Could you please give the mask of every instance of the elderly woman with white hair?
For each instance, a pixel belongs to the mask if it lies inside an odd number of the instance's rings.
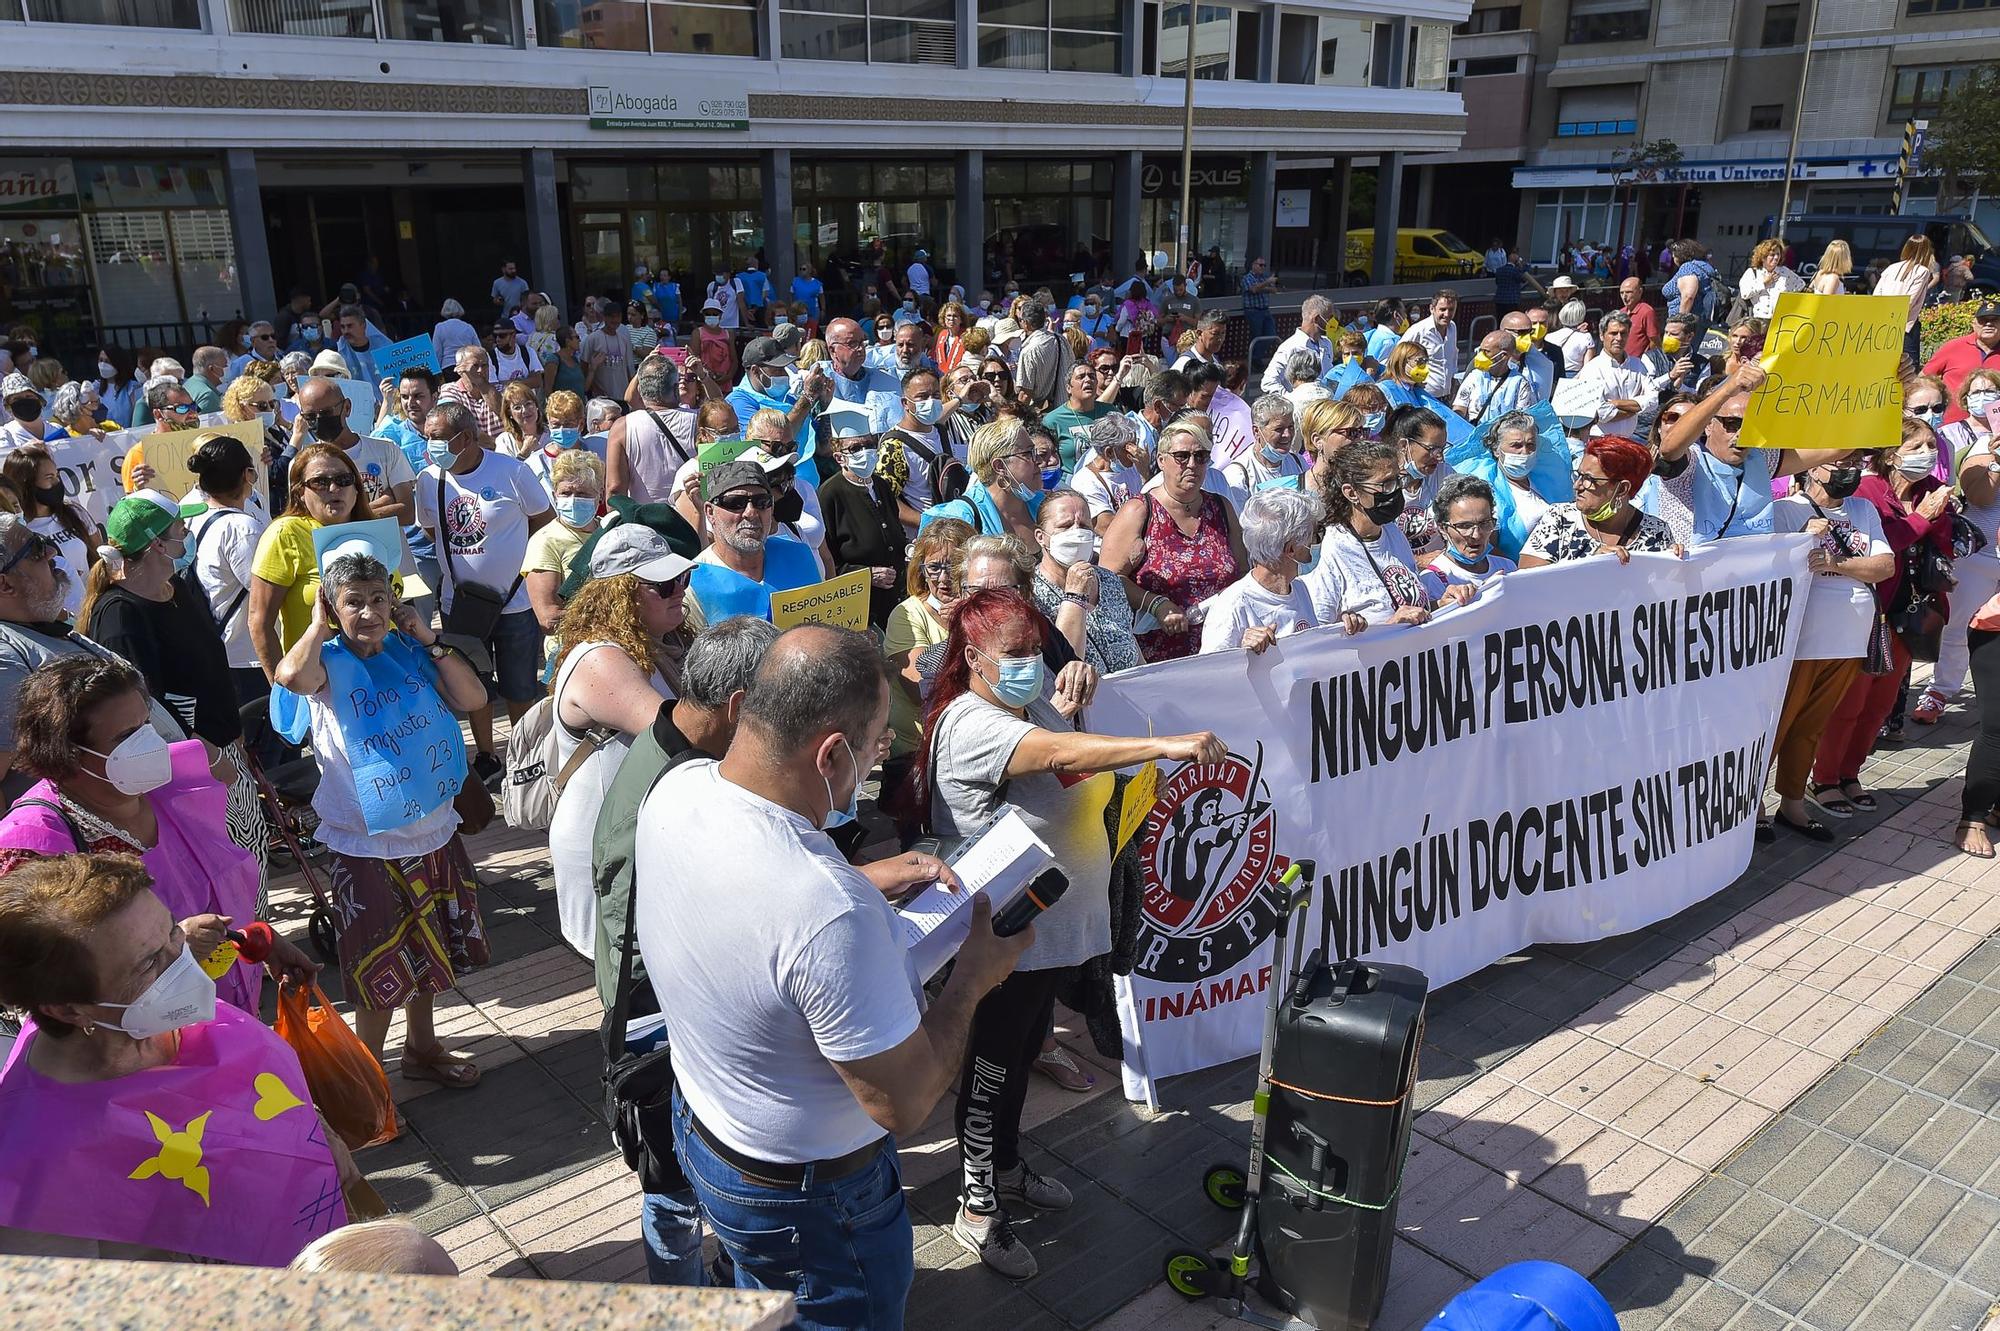
[[[480,345],[479,335],[472,325],[464,319],[465,309],[459,301],[448,297],[442,303],[440,310],[441,320],[435,325],[432,335],[434,352],[438,365],[455,364],[456,353],[463,347]]]
[[[1596,348],[1596,341],[1587,325],[1589,312],[1581,299],[1571,299],[1557,310],[1558,328],[1547,334],[1545,341],[1547,347],[1556,348],[1563,359],[1564,375],[1576,375]]]
[[[1296,410],[1292,399],[1282,394],[1265,394],[1252,405],[1252,421],[1255,446],[1222,468],[1222,475],[1232,487],[1246,495],[1268,487],[1299,489],[1302,484],[1301,478],[1310,465],[1296,448]],[[1295,354],[1302,357],[1314,354],[1308,351]]]
[[[46,412],[46,419],[65,430],[71,438],[92,435],[101,438],[106,417],[104,406],[94,385],[91,381],[73,380],[55,390]]]
[[[392,589],[387,561],[399,555],[358,535],[326,549],[310,625],[279,661],[273,680],[304,702],[321,779],[312,803],[320,821],[315,838],[332,852],[331,885],[340,926],[337,949],[343,990],[353,1004],[356,1032],[380,1060],[394,1013],[403,1008],[407,1024],[400,1069],[402,1078],[467,1089],[479,1080],[475,1063],[445,1052],[432,1024],[435,996],[455,985],[460,971],[488,960],[472,865],[460,839],[454,798],[467,773],[465,747],[457,717],[488,705],[483,680],[455,649],[447,646]]]
[[[1206,614],[1201,624],[1201,654],[1242,648],[1256,655],[1265,652],[1278,638],[1318,625],[1310,594],[1297,577],[1302,566],[1312,558],[1323,520],[1323,504],[1317,495],[1294,489],[1267,489],[1252,494],[1239,514],[1242,539],[1250,565],[1249,571],[1206,603]]]
[[[1145,480],[1141,470],[1145,458],[1139,428],[1132,416],[1122,412],[1112,414],[1093,422],[1078,452],[1078,465],[1069,479],[1069,486],[1086,501],[1091,528],[1102,536],[1120,505],[1141,493]]]
[[[1036,516],[1046,496],[1040,487],[1040,470],[1026,424],[1017,418],[1000,418],[978,429],[968,451],[968,466],[974,481],[960,498],[934,505],[923,513],[919,530],[940,518],[956,518],[969,524],[977,534],[1014,535],[1028,550],[1036,547]]]
[[[301,379],[309,375],[313,358],[303,350],[285,353],[278,362],[287,398],[279,403],[280,418],[287,422],[296,414],[295,401]]]
[[[1313,400],[1332,399],[1333,393],[1321,382],[1322,370],[1318,354],[1310,349],[1302,349],[1291,353],[1285,372],[1287,386],[1284,394],[1297,410]]]

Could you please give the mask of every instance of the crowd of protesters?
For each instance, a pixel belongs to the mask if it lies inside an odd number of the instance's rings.
[[[1469,340],[1452,290],[1345,311],[1316,294],[1259,372],[1223,354],[1231,320],[1177,278],[969,292],[932,273],[924,251],[837,314],[807,268],[785,298],[756,266],[717,274],[698,300],[650,269],[566,322],[508,266],[486,332],[448,300],[433,335],[440,366],[373,375],[382,340],[361,301],[311,302],[179,363],[105,348],[95,383],[71,384],[18,363],[0,383],[0,767],[12,805],[0,821],[0,1003],[25,1020],[0,1083],[0,1136],[24,1162],[51,1095],[87,1124],[137,1078],[174,1073],[206,1086],[242,1061],[296,1073],[258,1015],[263,976],[338,989],[377,1059],[401,1011],[400,1076],[468,1089],[481,1069],[438,1039],[433,1004],[490,954],[464,834],[541,799],[562,938],[595,965],[616,1059],[671,1044],[675,1090],[639,1114],[650,1155],[642,1230],[654,1279],[790,1289],[808,1326],[899,1326],[913,1262],[894,1149],[953,1091],[965,1177],[952,1238],[1010,1279],[1037,1270],[1009,1215],[1071,1206],[1071,1189],[1024,1154],[1019,1122],[1030,1076],[1085,1092],[1095,1079],[1051,1038],[1056,1003],[1086,1003],[1122,872],[1104,824],[1120,768],[1223,756],[1212,733],[1125,739],[1091,734],[1088,707],[1103,676],[1203,652],[1265,653],[1288,635],[1424,623],[1524,570],[1585,558],[1686,555],[1714,542],[1774,532],[1809,535],[1812,586],[1773,751],[1774,802],[1757,831],[1823,840],[1878,801],[1860,778],[1873,749],[1941,716],[1966,680],[2000,691],[2000,304],[1979,304],[1970,334],[1902,367],[1905,415],[1897,447],[1780,452],[1738,445],[1774,292],[1794,289],[1780,248],[1760,246],[1733,299],[1699,243],[1677,243],[1657,310],[1633,277],[1610,312],[1588,311],[1565,274]],[[950,977],[926,994],[903,951],[894,903],[954,874],[935,851],[1012,808],[1055,849],[1072,887],[1027,933],[996,937],[982,901]],[[245,928],[265,913],[272,807],[249,778],[286,761],[313,769],[309,839],[328,864],[336,946],[325,970],[285,941],[253,964]],[[212,1240],[27,1194],[0,1208],[0,1252],[213,1257]],[[50,445],[130,421],[189,433],[191,490],[170,494],[136,445],[125,455],[125,492],[97,522],[65,486]],[[858,571],[869,583],[865,629],[771,626],[773,597]],[[1986,858],[2000,787],[2000,715],[1973,746],[1958,847]],[[1919,309],[1938,265],[1916,241],[1880,281]],[[296,1163],[358,1181],[353,1158],[324,1132]],[[895,843],[891,855],[864,852],[863,786]],[[390,1228],[365,1245],[436,1265],[415,1236]],[[71,1127],[40,1160],[55,1178],[90,1138]],[[1936,662],[1929,687],[1904,709],[1913,658]],[[720,1239],[720,1273],[702,1262],[704,1229]],[[256,443],[213,427],[258,420]]]

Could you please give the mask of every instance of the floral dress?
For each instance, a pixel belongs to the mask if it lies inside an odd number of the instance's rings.
[[[1536,555],[1554,564],[1587,557],[1609,548],[1592,535],[1575,503],[1559,503],[1550,507],[1539,520],[1523,547],[1522,556]],[[1677,542],[1672,530],[1664,520],[1634,509],[1637,520],[1620,544],[1631,552],[1671,553]]]
[[[1157,497],[1147,495],[1146,555],[1133,580],[1146,591],[1165,596],[1184,608],[1191,608],[1235,582],[1243,573],[1230,546],[1227,518],[1222,497],[1206,491],[1196,534],[1185,535]],[[1148,661],[1172,660],[1198,653],[1201,627],[1192,623],[1178,634],[1159,630],[1140,635],[1138,641]]]

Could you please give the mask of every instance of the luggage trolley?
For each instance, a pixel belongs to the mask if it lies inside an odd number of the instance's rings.
[[[1348,960],[1329,964],[1330,926],[1323,915],[1320,946],[1293,972],[1292,919],[1310,903],[1311,886],[1299,884],[1302,866],[1294,865],[1280,879],[1270,1003],[1261,1042],[1247,1175],[1231,1164],[1212,1165],[1203,1176],[1203,1192],[1216,1206],[1243,1211],[1233,1249],[1222,1259],[1188,1248],[1167,1255],[1164,1275],[1171,1288],[1190,1300],[1215,1299],[1237,1320],[1282,1331],[1366,1330],[1379,1310],[1386,1288],[1402,1167],[1406,1153],[1428,981],[1410,967]],[[1244,1290],[1254,1277],[1258,1292],[1289,1315],[1275,1318],[1247,1306]]]

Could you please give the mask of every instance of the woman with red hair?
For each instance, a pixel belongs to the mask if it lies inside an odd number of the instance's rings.
[[[1110,950],[1110,846],[1103,815],[1114,786],[1112,771],[1153,760],[1213,763],[1226,755],[1226,746],[1211,733],[1128,739],[1079,733],[1049,704],[1042,651],[1047,622],[1018,590],[972,591],[953,614],[943,663],[932,685],[923,730],[930,742],[913,775],[939,836],[968,837],[1013,808],[1048,846],[1069,884],[1065,895],[1035,921],[1036,938],[1007,980],[983,999],[974,1015],[957,1105],[957,1130],[963,1158],[963,1204],[951,1227],[954,1239],[1002,1274],[1019,1281],[1036,1273],[1036,1259],[1011,1231],[1002,1205],[1016,1201],[1043,1210],[1067,1208],[1073,1198],[1063,1183],[1039,1175],[1020,1158],[1019,1125],[1030,1070],[1052,1019],[1055,992],[1064,972]]]
[[[1599,554],[1612,554],[1625,563],[1632,552],[1683,553],[1666,522],[1636,508],[1632,501],[1652,470],[1652,453],[1642,442],[1616,436],[1601,436],[1588,442],[1573,474],[1576,500],[1550,506],[1537,522],[1523,546],[1519,566],[1523,570]]]

